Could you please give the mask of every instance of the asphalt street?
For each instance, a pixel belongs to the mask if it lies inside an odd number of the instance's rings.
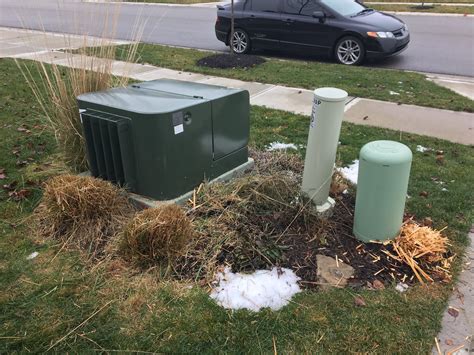
[[[121,4],[88,3],[77,0],[0,0],[0,26],[36,29],[57,32],[94,35],[100,35],[105,31],[115,38],[124,40],[136,38],[137,31],[144,31],[140,39],[145,42],[222,51],[228,50],[225,46],[215,38],[214,29],[216,10],[212,7]],[[412,41],[408,49],[400,55],[365,65],[453,75],[474,76],[474,17],[405,15],[400,17],[409,25]]]

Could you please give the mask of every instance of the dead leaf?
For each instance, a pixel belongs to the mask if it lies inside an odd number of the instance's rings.
[[[448,310],[448,314],[455,318],[457,318],[459,315],[459,310],[457,310],[457,309],[453,307],[449,307]]]
[[[422,197],[426,197],[424,198],[428,197],[429,193],[426,191],[422,191],[418,194]]]
[[[381,290],[385,289],[384,283],[379,280],[374,280],[372,284],[373,288],[377,290]]]
[[[356,307],[363,307],[367,306],[367,305],[364,299],[360,296],[356,296],[354,299],[354,303]]]
[[[13,191],[15,188],[17,184],[17,181],[14,181],[9,184],[5,184],[1,187],[5,190],[8,191]]]
[[[9,192],[9,197],[13,199],[15,201],[20,201],[26,199],[31,193],[32,192],[26,189],[21,189],[21,190]]]
[[[17,130],[19,132],[26,133],[30,133],[32,132],[28,129],[22,126],[23,127],[18,127]]]
[[[433,219],[432,221],[431,217],[425,217],[423,220],[423,225],[428,227],[432,227],[433,223]]]
[[[436,162],[439,164],[444,164],[444,155],[437,155],[436,158]]]
[[[454,344],[453,340],[449,339],[446,339],[445,342],[446,345],[451,346]]]

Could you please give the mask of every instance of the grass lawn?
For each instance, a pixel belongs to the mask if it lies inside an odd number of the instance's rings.
[[[78,253],[61,249],[53,241],[35,241],[29,218],[41,195],[39,184],[48,175],[55,173],[55,148],[52,135],[46,127],[32,95],[12,59],[0,59],[0,169],[5,169],[0,176],[2,186],[17,182],[16,192],[9,196],[7,185],[0,192],[0,352],[42,352],[52,349],[58,352],[129,351],[146,351],[164,353],[268,353],[365,352],[388,353],[428,353],[440,326],[441,317],[451,285],[436,285],[414,287],[402,295],[390,288],[382,291],[362,291],[367,307],[354,307],[354,290],[342,289],[325,292],[303,292],[293,299],[289,306],[277,312],[226,311],[212,302],[203,289],[171,282],[158,282],[151,274],[136,274],[117,266],[97,266],[92,269],[85,266]],[[457,252],[465,245],[467,231],[473,219],[474,179],[471,169],[474,164],[474,148],[430,138],[344,123],[338,159],[346,164],[356,157],[360,147],[370,140],[383,139],[401,140],[414,150],[414,159],[409,194],[408,210],[419,218],[431,216],[437,228],[448,226],[447,232]],[[275,140],[305,144],[309,118],[284,112],[254,107],[252,111],[251,143],[260,148]],[[437,165],[434,153],[420,153],[415,151],[416,144],[445,151],[445,164]],[[433,176],[447,183],[447,193],[432,181]],[[35,250],[40,255],[32,261],[25,258]],[[428,192],[427,197],[419,197],[420,190]]]
[[[445,88],[439,86],[427,80],[423,74],[394,70],[381,69],[366,67],[348,67],[335,64],[312,61],[270,59],[265,63],[251,69],[212,69],[196,65],[196,61],[209,55],[209,52],[203,51],[148,44],[141,44],[138,50],[139,56],[138,62],[174,69],[238,79],[246,81],[255,81],[274,84],[311,89],[324,86],[332,86],[341,88],[347,91],[350,95],[355,96],[407,104],[411,104],[460,111],[474,112],[474,102]],[[126,52],[126,46],[117,46],[117,59],[123,59]],[[392,96],[391,91],[401,94]]]
[[[407,12],[417,12],[440,13],[445,13],[468,14],[474,14],[474,6],[444,6],[436,5],[432,8],[420,9],[415,8],[410,5],[391,4],[387,3],[388,4],[380,4],[368,5],[372,8],[381,11]]]

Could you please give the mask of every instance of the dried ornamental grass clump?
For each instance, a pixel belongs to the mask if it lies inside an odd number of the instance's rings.
[[[126,258],[139,265],[145,267],[157,265],[163,265],[172,266],[174,260],[179,256],[185,253],[186,244],[192,239],[194,233],[194,229],[190,220],[186,215],[182,208],[174,204],[169,204],[161,207],[148,209],[138,213],[128,224],[125,228],[122,234],[119,249]]]
[[[410,221],[404,224],[398,237],[390,243],[396,255],[388,254],[392,257],[404,263],[410,267],[418,280],[422,283],[426,281],[433,281],[431,274],[443,275],[443,279],[450,279],[450,274],[449,270],[451,263],[453,257],[448,257],[448,250],[449,242],[448,238],[442,235],[442,231],[438,231],[426,226],[422,226]]]
[[[41,202],[36,211],[35,216],[38,222],[39,234],[44,237],[51,237],[66,243],[66,246],[73,246],[85,251],[92,257],[98,257],[103,254],[103,250],[108,241],[115,236],[125,220],[133,211],[125,194],[117,187],[109,182],[94,178],[69,175],[61,175],[51,179],[45,183],[43,196]]]

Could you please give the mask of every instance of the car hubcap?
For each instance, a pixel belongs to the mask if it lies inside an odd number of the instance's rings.
[[[348,64],[348,65],[356,63],[359,59],[361,55],[361,48],[359,44],[355,41],[350,39],[342,42],[339,46],[337,51],[338,59],[344,64]]]
[[[237,31],[233,34],[232,46],[235,53],[243,53],[247,49],[248,43],[246,36],[243,32]]]

